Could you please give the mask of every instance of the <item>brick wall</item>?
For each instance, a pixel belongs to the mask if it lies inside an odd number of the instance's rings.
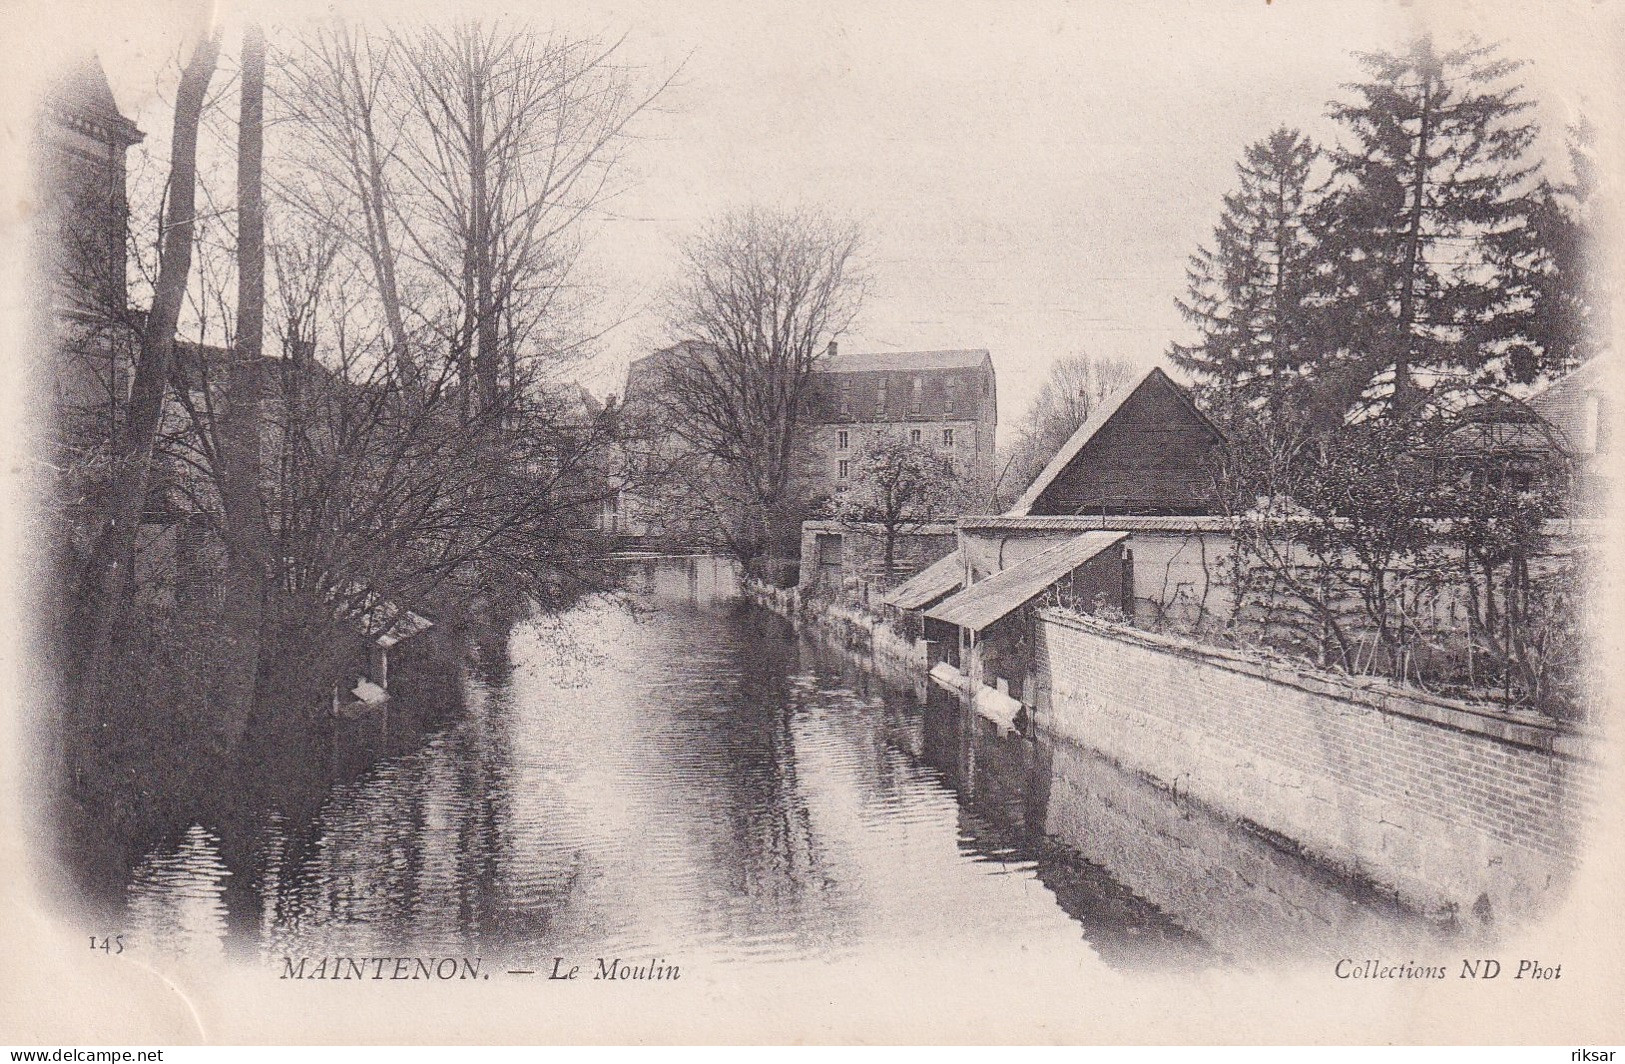
[[[1565,888],[1595,767],[1577,754],[1578,737],[1559,734],[1535,720],[1431,700],[1363,691],[1190,644],[1045,610],[1034,633],[1038,727],[1093,750],[1187,798],[1288,840],[1306,854],[1395,897],[1408,908],[1469,924],[1537,913]]]

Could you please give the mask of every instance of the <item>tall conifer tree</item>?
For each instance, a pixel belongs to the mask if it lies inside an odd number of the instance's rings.
[[[1194,344],[1173,344],[1170,359],[1194,376],[1207,405],[1224,420],[1233,420],[1250,412],[1280,416],[1303,409],[1304,372],[1312,366],[1321,347],[1316,289],[1316,238],[1311,225],[1313,209],[1324,186],[1315,173],[1322,152],[1298,130],[1282,128],[1247,148],[1238,166],[1239,188],[1226,197],[1212,247],[1201,247],[1188,263],[1188,296],[1177,305],[1201,336]]]
[[[1510,80],[1522,64],[1498,57],[1493,46],[1440,51],[1424,36],[1402,54],[1359,54],[1369,78],[1347,86],[1352,98],[1332,105],[1330,115],[1347,134],[1335,153],[1334,189],[1323,203],[1323,231],[1328,232],[1327,261],[1338,273],[1333,328],[1342,341],[1341,357],[1322,365],[1322,377],[1352,404],[1364,399],[1376,412],[1414,412],[1426,392],[1447,381],[1500,382],[1525,374],[1521,362],[1538,343],[1520,304],[1535,252],[1509,244],[1537,208],[1535,167],[1529,153],[1538,135],[1520,86]]]
[[[1490,257],[1508,280],[1507,318],[1515,323],[1523,342],[1510,345],[1501,371],[1510,382],[1526,383],[1542,376],[1560,375],[1596,353],[1601,337],[1607,335],[1607,297],[1600,287],[1604,266],[1599,256],[1593,195],[1596,183],[1589,125],[1583,122],[1569,130],[1570,180],[1543,179],[1535,189],[1526,224],[1496,235],[1490,242]]]

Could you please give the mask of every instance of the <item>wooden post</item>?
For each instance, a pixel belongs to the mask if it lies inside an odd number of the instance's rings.
[[[1124,547],[1122,558],[1121,593],[1121,607],[1128,623],[1132,624],[1135,618],[1135,595],[1133,553],[1131,548]]]
[[[388,649],[374,643],[370,648],[370,680],[387,691],[388,687]]]

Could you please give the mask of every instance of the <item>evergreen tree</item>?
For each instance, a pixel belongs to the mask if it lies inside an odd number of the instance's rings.
[[[1325,184],[1315,176],[1321,150],[1297,130],[1281,128],[1247,148],[1237,168],[1240,187],[1226,197],[1212,247],[1202,247],[1189,259],[1187,299],[1176,301],[1182,313],[1200,334],[1195,344],[1172,344],[1171,361],[1195,377],[1199,394],[1221,420],[1232,421],[1249,412],[1282,416],[1303,408],[1305,372],[1313,366],[1320,348],[1315,236],[1310,220]]]
[[[1501,383],[1538,368],[1543,357],[1525,312],[1528,282],[1539,266],[1537,248],[1517,246],[1516,232],[1529,226],[1539,202],[1530,150],[1538,135],[1520,86],[1508,80],[1522,64],[1497,57],[1494,47],[1475,46],[1440,53],[1426,36],[1403,54],[1360,54],[1369,80],[1347,86],[1354,98],[1332,105],[1330,114],[1348,134],[1334,153],[1334,188],[1322,205],[1323,229],[1328,235],[1326,261],[1336,274],[1337,291],[1331,323],[1342,349],[1320,367],[1322,379],[1351,404],[1363,398],[1379,411],[1404,412],[1416,409],[1422,394],[1444,380]]]
[[[1511,382],[1527,383],[1542,375],[1563,373],[1596,353],[1600,336],[1607,335],[1607,297],[1598,289],[1603,265],[1598,256],[1592,196],[1596,186],[1591,129],[1584,121],[1569,130],[1569,153],[1573,177],[1568,182],[1541,181],[1534,191],[1527,224],[1496,235],[1490,241],[1490,256],[1507,280],[1507,315],[1527,341],[1510,346],[1503,375]]]

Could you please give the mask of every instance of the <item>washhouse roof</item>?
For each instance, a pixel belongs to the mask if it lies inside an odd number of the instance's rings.
[[[972,585],[925,612],[928,617],[973,630],[981,630],[1019,608],[1080,566],[1128,537],[1126,532],[1094,531],[1074,537]]]
[[[961,587],[964,577],[964,557],[960,551],[955,550],[890,591],[882,599],[883,603],[905,610],[918,609]]]

